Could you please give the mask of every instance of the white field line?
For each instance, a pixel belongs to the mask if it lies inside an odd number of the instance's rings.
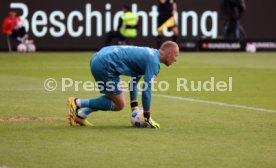
[[[204,100],[203,100],[188,98],[173,96],[171,96],[159,94],[152,94],[153,96],[165,98],[170,99],[182,101],[194,102],[198,103],[202,103],[215,105],[219,106],[230,107],[249,110],[259,111],[263,112],[276,113],[276,110],[272,110],[255,107],[251,107],[237,104],[230,104],[219,102]]]
[[[194,102],[198,103],[202,103],[214,105],[228,107],[243,109],[257,111],[273,113],[276,113],[276,110],[265,109],[256,107],[252,107],[236,104],[227,104],[227,103],[204,100],[188,98],[173,96],[164,95],[160,94],[151,94],[154,96],[159,97],[176,100],[183,101]],[[11,89],[0,89],[0,91],[41,91],[46,90],[43,88],[15,88]],[[141,94],[140,92],[139,94]]]

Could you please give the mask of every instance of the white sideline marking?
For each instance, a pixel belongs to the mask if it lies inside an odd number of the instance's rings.
[[[193,102],[209,104],[221,106],[228,107],[238,108],[243,109],[250,110],[259,111],[263,112],[276,113],[276,110],[272,110],[260,108],[251,107],[242,105],[234,104],[230,104],[219,102],[204,100],[194,99],[190,98],[186,98],[174,96],[171,96],[159,94],[151,94],[154,96],[166,98],[171,99],[183,101]]]
[[[228,107],[238,108],[243,109],[250,110],[259,111],[263,112],[276,113],[276,110],[265,109],[256,107],[252,107],[236,104],[227,104],[227,103],[204,100],[188,98],[173,96],[164,95],[160,94],[152,94],[152,96],[162,97],[164,98],[177,100],[184,101],[193,102],[209,104],[221,106]],[[0,89],[0,91],[43,91],[46,89],[36,88],[14,88],[10,89]],[[139,94],[141,94],[140,91]]]

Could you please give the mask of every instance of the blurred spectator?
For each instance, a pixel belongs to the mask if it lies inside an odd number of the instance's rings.
[[[4,20],[2,27],[2,33],[5,34],[10,37],[14,38],[21,43],[23,43],[28,39],[28,35],[26,34],[26,30],[19,16],[17,16],[17,14],[15,10],[13,9],[9,9],[9,14]]]
[[[157,47],[161,47],[160,46],[162,42],[162,37],[163,33],[162,32],[164,28],[168,28],[173,31],[172,41],[177,42],[177,38],[179,33],[178,28],[175,22],[174,17],[177,11],[177,7],[176,0],[159,0],[158,11],[159,15],[158,16],[158,30],[157,43]]]
[[[117,31],[112,31],[107,34],[106,42],[105,44],[106,46],[111,45],[112,39],[116,39],[121,43],[125,44],[126,43],[130,43],[129,40],[131,38],[135,38],[137,35],[137,31],[139,18],[131,12],[130,7],[125,5],[123,8],[123,10],[124,14],[120,17],[119,22],[117,29]]]
[[[224,27],[223,37],[226,38],[234,38],[239,39],[241,36],[240,32],[241,34],[242,32],[245,36],[245,32],[244,30],[240,24],[240,20],[242,16],[242,15],[246,9],[246,5],[244,0],[221,0],[221,11]]]

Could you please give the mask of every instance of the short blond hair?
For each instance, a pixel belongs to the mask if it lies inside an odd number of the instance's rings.
[[[166,41],[163,43],[162,44],[160,48],[160,50],[167,51],[173,51],[178,49],[179,48],[177,43],[176,43],[172,41]]]

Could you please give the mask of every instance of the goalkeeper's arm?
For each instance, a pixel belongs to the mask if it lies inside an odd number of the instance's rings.
[[[143,86],[144,90],[142,93],[142,100],[144,112],[144,116],[145,120],[147,123],[149,127],[156,128],[160,128],[160,125],[151,118],[150,111],[151,95],[151,87],[150,83],[148,84],[146,84],[144,82],[144,88]],[[149,87],[147,88],[145,88],[146,85]]]

